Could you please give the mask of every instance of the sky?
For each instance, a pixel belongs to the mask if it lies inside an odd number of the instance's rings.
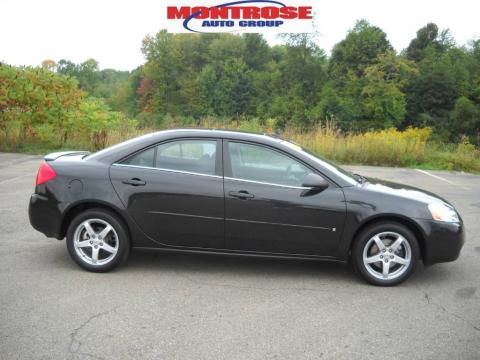
[[[79,63],[89,58],[93,58],[99,61],[100,68],[112,68],[120,70],[132,70],[145,62],[140,49],[142,40],[148,34],[154,34],[162,28],[159,14],[162,10],[162,0],[114,0],[0,0],[0,61],[15,65],[39,65],[45,59],[59,60],[63,58]],[[348,30],[353,27],[357,19],[364,19],[384,30],[395,49],[399,51],[407,47],[417,30],[429,22],[434,22],[442,29],[449,28],[457,42],[462,45],[473,39],[480,39],[480,0],[457,0],[453,1],[435,0],[306,0],[318,2],[318,13],[315,20],[319,34],[317,42],[328,54],[334,45],[345,37]],[[266,36],[270,43],[279,43],[278,38],[274,36]]]

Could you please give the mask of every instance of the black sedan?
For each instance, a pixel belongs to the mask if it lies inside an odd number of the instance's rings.
[[[132,248],[153,249],[165,251],[206,253],[351,262],[356,270],[369,282],[376,285],[396,285],[409,277],[420,259],[426,264],[457,260],[464,241],[464,224],[452,205],[438,196],[418,189],[352,174],[312,154],[291,142],[271,136],[229,131],[187,129],[158,132],[133,139],[92,154],[84,152],[63,152],[46,155],[37,175],[35,191],[30,200],[29,215],[32,226],[47,236],[62,239],[66,237],[68,250],[74,261],[86,270],[100,272],[108,271],[125,261]]]

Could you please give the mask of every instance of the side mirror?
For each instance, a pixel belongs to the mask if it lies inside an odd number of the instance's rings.
[[[329,183],[322,177],[316,174],[310,173],[305,177],[303,182],[302,187],[310,188],[311,189],[307,191],[309,192],[320,192],[324,190],[329,187]]]

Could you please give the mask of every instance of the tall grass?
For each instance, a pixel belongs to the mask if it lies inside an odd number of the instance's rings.
[[[356,164],[428,168],[466,171],[480,173],[480,150],[464,139],[458,144],[442,144],[431,140],[432,130],[428,128],[409,128],[403,131],[392,129],[373,131],[362,133],[343,133],[331,123],[327,122],[307,131],[302,131],[292,128],[285,129],[279,135],[284,138],[289,139],[314,152],[327,158],[343,164]],[[0,151],[19,151],[33,153],[44,153],[59,149],[60,145],[46,135],[35,139],[21,139],[16,131],[11,131],[8,138],[0,134]],[[231,121],[214,118],[206,118],[201,121],[188,121],[189,127],[213,128],[272,133],[276,126],[274,119],[261,122],[256,119],[240,121]],[[108,146],[143,134],[159,130],[158,128],[121,128],[108,132]],[[87,139],[72,134],[68,143],[62,147],[66,149],[85,149],[94,150],[91,142]],[[170,118],[162,123],[162,129],[185,127],[185,119]]]
[[[424,162],[428,140],[431,134],[431,128],[410,128],[404,131],[399,131],[395,129],[372,131],[360,134],[345,134],[328,124],[305,133],[289,130],[285,131],[284,136],[293,140],[309,149],[330,159],[343,163],[398,166],[409,166]]]
[[[429,140],[433,131],[429,128],[408,128],[403,131],[392,129],[373,131],[360,134],[345,134],[328,125],[305,133],[286,130],[283,135],[288,138],[317,153],[340,163],[349,164],[360,164],[390,166],[412,167],[480,172],[480,151],[474,145],[469,143],[465,138],[458,144],[443,144]]]

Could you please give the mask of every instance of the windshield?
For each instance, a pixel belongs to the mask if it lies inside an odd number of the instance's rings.
[[[363,182],[362,177],[357,176],[335,164],[335,163],[318,156],[318,155],[309,150],[302,147],[290,141],[282,140],[281,143],[282,143],[290,148],[299,152],[316,162],[321,166],[334,173],[352,185],[355,185],[361,182]]]

